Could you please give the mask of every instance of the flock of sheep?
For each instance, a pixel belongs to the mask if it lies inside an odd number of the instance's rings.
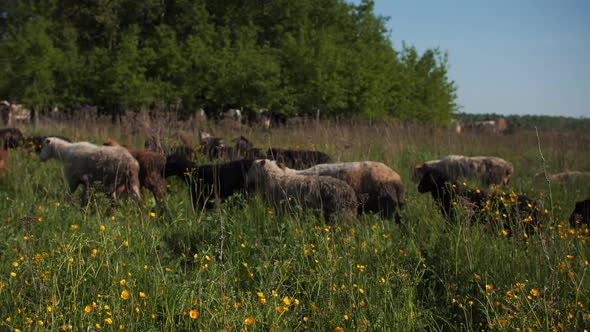
[[[349,220],[358,214],[367,212],[378,213],[384,218],[401,222],[401,211],[405,205],[403,184],[399,174],[383,163],[373,161],[330,163],[331,158],[323,152],[274,148],[266,150],[257,149],[244,137],[237,138],[233,147],[225,147],[221,139],[205,135],[201,136],[201,151],[211,160],[224,160],[224,162],[199,165],[194,161],[195,152],[190,146],[162,147],[157,139],[151,138],[146,141],[146,149],[127,149],[111,139],[100,146],[86,142],[72,142],[62,137],[24,137],[17,128],[0,129],[0,138],[4,143],[0,155],[0,170],[6,173],[8,153],[6,149],[16,147],[23,142],[29,142],[40,154],[41,162],[54,158],[63,163],[65,177],[71,194],[82,184],[82,204],[86,203],[91,190],[101,190],[111,198],[112,208],[116,208],[119,194],[130,192],[140,205],[140,186],[153,192],[157,205],[161,207],[166,194],[166,177],[179,176],[189,187],[194,209],[211,208],[218,197],[221,201],[238,192],[256,192],[261,194],[270,206],[284,212],[296,206],[306,210],[318,210],[328,223],[336,213]],[[439,206],[442,214],[450,220],[454,220],[458,209],[464,210],[472,221],[486,219],[494,211],[503,217],[503,227],[509,234],[517,223],[527,231],[537,228],[541,211],[537,202],[523,195],[471,189],[460,183],[458,179],[474,179],[485,185],[508,185],[513,171],[512,164],[498,157],[478,157],[448,156],[442,159],[417,164],[412,179],[418,183],[418,192],[429,193]],[[590,200],[578,202],[570,220],[573,225],[589,222]]]

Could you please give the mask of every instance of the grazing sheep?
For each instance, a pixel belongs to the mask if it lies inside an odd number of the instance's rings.
[[[8,170],[8,150],[4,149],[3,150],[0,146],[0,176],[4,177],[6,174]]]
[[[455,221],[455,208],[467,208],[479,219],[494,215],[498,220],[501,216],[504,220],[504,229],[510,233],[514,225],[519,222],[524,222],[524,228],[528,235],[537,225],[538,217],[538,212],[537,203],[528,197],[524,195],[511,194],[509,195],[493,193],[489,194],[481,190],[476,190],[470,189],[454,181],[447,175],[439,169],[426,166],[423,170],[424,174],[418,186],[419,193],[431,193],[432,197],[438,204],[441,210],[441,213],[451,221]]]
[[[223,200],[241,191],[244,191],[246,187],[246,175],[254,160],[242,160],[234,161],[222,164],[204,165],[198,165],[190,160],[178,155],[172,155],[167,157],[165,171],[165,177],[177,176],[184,180],[190,187],[193,205],[195,209],[210,208],[214,207],[214,200],[216,196]]]
[[[43,145],[43,141],[48,137],[55,137],[59,138],[68,142],[72,142],[69,138],[62,136],[54,135],[56,136],[28,136],[24,138],[24,146],[28,148],[32,148],[36,153],[40,153],[41,150]]]
[[[139,178],[139,165],[137,161],[126,149],[121,147],[99,146],[86,142],[71,143],[55,137],[49,137],[44,140],[40,156],[40,161],[45,161],[51,158],[56,158],[64,163],[64,175],[71,193],[73,193],[81,183],[85,187],[81,197],[84,206],[88,198],[89,190],[93,187],[97,188],[110,195],[113,210],[117,205],[117,194],[129,189],[135,196],[136,200],[140,203]]]
[[[319,164],[331,162],[331,157],[321,151],[297,150],[292,150],[277,148],[271,148],[264,152],[254,147],[252,143],[246,138],[242,136],[233,140],[235,145],[232,147],[225,146],[222,139],[205,133],[201,135],[201,145],[203,154],[211,161],[222,159],[228,160],[249,159],[266,159],[275,160],[286,165],[287,167],[295,169],[304,169]]]
[[[463,178],[477,180],[487,186],[494,184],[508,185],[510,181],[510,177],[513,172],[513,167],[511,163],[503,159],[496,157],[482,156],[474,157],[470,157],[455,155],[450,155],[440,160],[434,160],[419,164],[415,167],[413,177],[414,181],[419,181],[424,174],[426,166],[440,170],[449,176],[452,180],[457,181]]]
[[[159,139],[155,136],[151,136],[145,140],[144,144],[144,148],[147,150],[153,151],[167,156],[175,154],[176,155],[182,156],[189,159],[193,159],[196,155],[196,151],[188,145],[172,146],[173,147],[167,146],[162,146]]]
[[[576,202],[575,208],[570,217],[570,225],[573,227],[577,227],[583,224],[590,225],[590,199],[587,199],[583,201]]]
[[[153,194],[158,206],[162,206],[166,193],[166,183],[164,177],[164,172],[166,164],[166,158],[163,154],[148,150],[138,150],[128,149],[129,153],[139,162],[139,178],[140,186],[146,188]],[[121,146],[119,143],[113,140],[109,140],[102,145],[109,146]]]
[[[268,160],[257,160],[252,165],[247,175],[247,182],[254,185],[257,191],[261,192],[269,204],[279,208],[282,202],[288,202],[292,200],[300,205],[304,210],[311,209],[320,209],[323,213],[325,220],[330,221],[330,216],[341,211],[349,218],[353,217],[358,207],[357,199],[353,189],[342,180],[326,176],[310,176],[299,174],[294,170],[274,161]]]
[[[254,148],[254,146],[246,137],[242,136],[241,136],[231,141],[235,144],[235,148],[239,151],[246,151],[250,149]]]
[[[232,141],[236,144],[232,147],[225,146],[221,138],[209,136],[207,136],[201,140],[202,153],[207,156],[210,161],[222,159],[228,160],[249,159],[257,159],[264,158],[265,156],[260,149],[254,148],[253,144],[243,136],[238,137]]]
[[[299,170],[308,168],[318,164],[323,164],[331,162],[331,157],[325,153],[320,151],[304,150],[292,150],[277,148],[271,148],[267,150],[266,158],[272,160],[285,164],[288,168],[297,169]]]
[[[329,164],[322,164],[297,172],[303,175],[312,175],[329,176],[342,180],[351,186],[354,190],[360,204],[359,208],[359,212],[366,211],[380,213],[383,217],[388,218],[395,217],[396,223],[401,221],[400,211],[405,204],[404,195],[404,188],[399,174],[386,165],[380,162],[366,161],[361,162],[352,162]]]
[[[16,148],[24,141],[24,137],[22,133],[19,129],[15,128],[5,128],[0,130],[0,139],[3,143],[1,148],[7,149],[12,148]]]

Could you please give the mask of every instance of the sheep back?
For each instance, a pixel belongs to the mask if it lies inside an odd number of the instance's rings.
[[[277,207],[281,206],[282,202],[286,202],[293,201],[301,206],[304,210],[313,209],[318,209],[322,211],[326,220],[329,221],[332,214],[339,212],[343,212],[348,216],[354,215],[358,207],[358,203],[356,195],[353,189],[346,182],[332,177],[324,176],[310,176],[299,174],[294,170],[288,168],[283,165],[279,166],[276,161],[264,160],[257,160],[252,166],[248,174],[248,182],[254,181],[269,203]]]
[[[404,193],[404,189],[400,175],[386,165],[380,162],[364,161],[362,162],[354,162],[330,164],[320,164],[305,170],[300,171],[300,174],[307,175],[318,175],[334,177],[343,181],[350,185],[355,192],[360,204],[359,209],[366,211],[381,213],[388,218],[395,214],[397,220],[399,221],[399,214],[396,210],[405,206]]]
[[[139,165],[136,159],[123,147],[97,146],[87,142],[70,143],[55,137],[50,137],[45,139],[40,156],[41,160],[46,160],[53,157],[62,161],[64,166],[64,175],[73,190],[80,183],[87,181],[94,186],[100,188],[105,191],[111,193],[123,186],[138,192],[139,184],[138,176],[139,174]]]
[[[419,180],[424,174],[426,166],[437,169],[447,174],[452,180],[457,181],[461,179],[474,179],[479,181],[485,185],[499,184],[508,185],[513,171],[513,165],[509,162],[499,157],[487,156],[482,156],[470,157],[455,155],[450,155],[440,160],[434,160],[419,164],[415,167],[414,174],[414,179]]]

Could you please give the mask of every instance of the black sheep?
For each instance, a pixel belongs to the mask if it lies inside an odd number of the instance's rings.
[[[25,147],[34,149],[35,152],[40,153],[42,148],[43,141],[48,137],[56,137],[61,139],[67,142],[72,142],[69,138],[62,136],[56,135],[52,135],[50,136],[28,136],[24,138],[24,142],[23,143]]]
[[[193,205],[195,209],[204,207],[211,208],[214,206],[214,199],[217,194],[221,201],[236,193],[245,190],[246,186],[246,175],[254,160],[239,160],[221,164],[199,165],[181,156],[175,155],[167,156],[165,171],[165,177],[174,176],[178,176],[183,179],[189,185],[191,193]]]
[[[573,227],[577,227],[583,224],[590,224],[590,198],[582,201],[576,202],[575,208],[570,217],[570,225]]]
[[[267,159],[274,160],[283,164],[290,168],[299,170],[308,168],[318,164],[322,164],[331,162],[331,157],[325,153],[320,151],[306,150],[293,150],[277,148],[271,148],[267,150],[266,157]]]
[[[254,148],[253,144],[243,136],[238,137],[232,141],[236,144],[232,147],[225,146],[221,138],[213,137],[207,137],[201,141],[202,150],[204,155],[206,155],[210,161],[222,159],[228,160],[249,159],[264,159],[266,156],[260,149]]]
[[[430,192],[434,200],[439,204],[442,214],[450,220],[455,220],[454,207],[455,203],[463,203],[462,205],[470,208],[478,219],[483,219],[487,216],[491,216],[496,215],[497,219],[503,218],[505,220],[503,226],[509,235],[516,222],[525,221],[524,229],[527,234],[531,232],[537,224],[538,220],[538,212],[537,203],[526,195],[510,194],[486,193],[485,191],[469,189],[464,186],[453,181],[442,171],[429,167],[424,170],[424,175],[421,180],[418,187],[418,192],[423,193]]]
[[[22,133],[19,129],[15,128],[5,128],[0,130],[0,140],[3,144],[2,148],[5,150],[11,148],[16,148],[24,142],[24,137]]]

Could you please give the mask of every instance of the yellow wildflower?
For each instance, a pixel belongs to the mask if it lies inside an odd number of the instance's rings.
[[[189,312],[189,317],[194,320],[195,318],[196,320],[199,316],[199,312],[197,310],[193,309],[192,308]]]
[[[245,325],[251,326],[252,325],[255,323],[255,319],[254,318],[250,316],[251,317],[246,317],[244,321]]]

